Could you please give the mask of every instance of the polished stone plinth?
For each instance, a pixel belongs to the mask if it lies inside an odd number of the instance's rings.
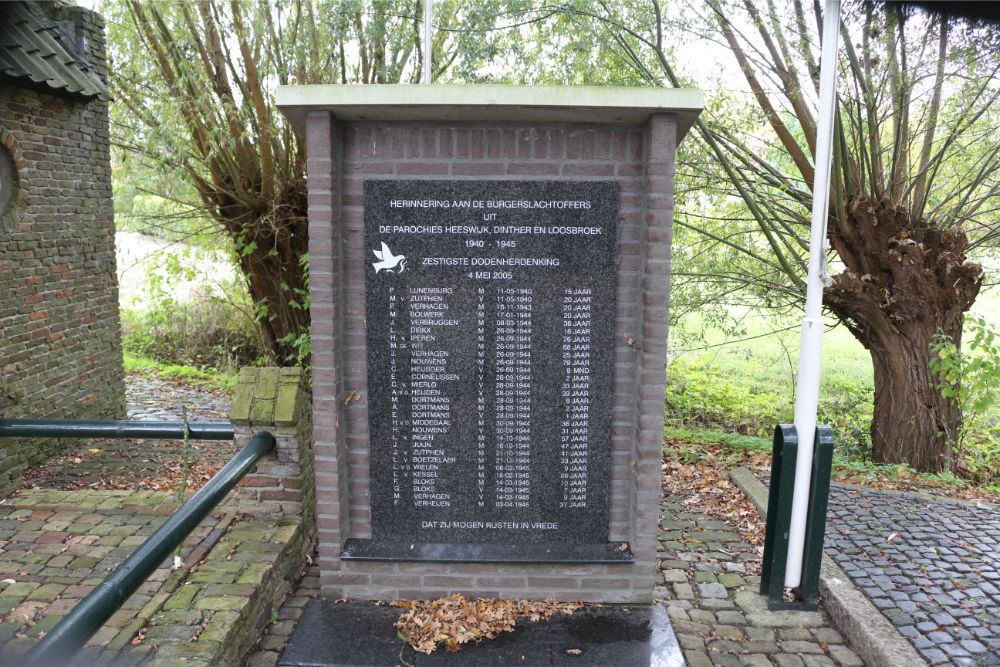
[[[393,667],[400,664],[418,667],[473,665],[477,666],[502,665],[542,666],[561,665],[593,666],[626,665],[633,667],[680,667],[685,663],[663,606],[613,606],[585,609],[568,616],[558,616],[543,622],[519,621],[514,631],[476,645],[468,645],[455,654],[440,650],[430,655],[415,652],[397,636],[394,624],[402,609],[368,603],[336,603],[320,598],[309,602],[280,660],[278,665],[302,667]]]

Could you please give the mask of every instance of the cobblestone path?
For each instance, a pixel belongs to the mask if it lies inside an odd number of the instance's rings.
[[[769,612],[764,597],[758,595],[760,559],[758,549],[744,541],[734,527],[707,514],[686,508],[679,498],[667,498],[661,503],[660,572],[663,581],[657,588],[657,596],[665,604],[686,659],[691,667],[723,666],[782,667],[855,667],[863,664],[822,612],[783,611]]]
[[[129,375],[126,379],[127,418],[131,420],[180,420],[182,413],[182,405],[188,407],[188,419],[192,421],[228,421],[230,408],[229,396],[204,389],[175,384],[155,378]]]
[[[826,550],[883,613],[931,664],[981,665],[1000,666],[1000,510],[963,501],[929,498],[911,494],[835,484],[831,491]]]
[[[822,612],[768,612],[763,598],[756,593],[760,578],[749,573],[758,571],[760,562],[757,549],[746,543],[731,525],[702,513],[687,511],[679,499],[667,499],[662,504],[659,584],[656,589],[657,600],[666,606],[686,659],[691,667],[729,666],[774,667],[862,667],[862,661],[847,645]],[[318,570],[314,565],[307,572],[296,592],[288,599],[246,663],[246,667],[273,667],[278,661],[308,600],[319,595]]]

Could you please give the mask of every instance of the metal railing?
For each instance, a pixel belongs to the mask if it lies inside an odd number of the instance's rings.
[[[0,437],[49,438],[53,437],[100,438],[183,439],[185,423],[181,421],[119,421],[36,419],[0,419]],[[234,427],[229,422],[189,422],[187,426],[190,439],[201,440],[234,440]]]
[[[275,448],[275,437],[268,432],[262,431],[254,435],[232,459],[103,581],[83,599],[24,656],[25,665],[70,665],[74,656],[95,633],[172,553],[260,459]],[[177,439],[182,438],[185,424],[181,422],[116,422],[49,420],[0,420],[0,437],[123,437]],[[187,423],[191,438],[229,440],[235,438],[231,423]]]

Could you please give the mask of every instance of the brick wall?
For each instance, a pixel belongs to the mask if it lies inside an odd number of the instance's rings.
[[[107,103],[99,100],[81,102],[42,92],[0,84],[0,140],[14,156],[20,189],[19,202],[0,222],[0,415],[8,417],[107,418],[124,417],[124,394],[114,241]],[[10,487],[26,463],[37,463],[55,453],[56,442],[14,443],[0,440],[0,492]],[[98,14],[72,7],[70,16],[87,36],[88,56],[106,79],[104,25]]]
[[[311,111],[307,121],[313,345],[315,447],[319,551],[323,594],[335,598],[432,598],[458,592],[474,595],[624,602],[651,601],[655,568],[655,541],[660,472],[676,125],[673,115],[655,115],[644,125],[465,123],[341,123],[325,111]],[[364,275],[367,253],[363,243],[363,182],[367,179],[535,180],[614,180],[620,184],[618,286],[615,332],[615,375],[610,540],[629,540],[636,558],[633,564],[569,565],[374,562],[340,561],[339,555],[344,539],[371,537]]]

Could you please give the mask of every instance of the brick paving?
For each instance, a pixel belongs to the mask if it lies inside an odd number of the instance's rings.
[[[13,664],[154,531],[177,507],[176,493],[140,489],[177,472],[182,448],[182,441],[88,440],[58,458],[27,472],[24,479],[30,486],[0,502],[0,664]],[[182,664],[197,666],[234,663],[260,633],[259,620],[275,600],[283,600],[298,569],[304,537],[298,517],[246,514],[232,495],[191,533],[178,553],[183,565],[175,571],[169,558],[89,641],[77,658],[78,664],[114,664],[164,667]],[[130,419],[179,420],[182,405],[187,406],[189,420],[228,420],[229,400],[223,395],[148,378],[128,377],[128,415]],[[232,455],[233,442],[192,442],[191,465],[222,463]],[[191,477],[188,498],[204,479]]]
[[[856,584],[931,664],[980,665],[1000,665],[1000,509],[959,501],[837,484],[831,490],[826,550]]]
[[[856,667],[863,664],[822,612],[785,611],[773,612],[767,610],[765,599],[759,593],[760,548],[748,544],[730,524],[685,506],[681,498],[667,497],[661,504],[661,531],[659,538],[660,582],[656,589],[657,597],[665,604],[686,659],[691,667],[723,666],[778,667]]]
[[[155,530],[177,506],[172,494],[114,491],[60,491],[35,489],[21,491],[7,498],[0,508],[0,653],[7,661],[23,653]],[[112,652],[128,647],[137,630],[145,624],[155,609],[157,595],[174,589],[181,575],[164,563],[88,643],[83,655],[96,661],[98,655],[106,650]],[[221,511],[212,514],[188,537],[180,551],[181,559],[197,559],[218,538],[215,529],[223,515]]]

